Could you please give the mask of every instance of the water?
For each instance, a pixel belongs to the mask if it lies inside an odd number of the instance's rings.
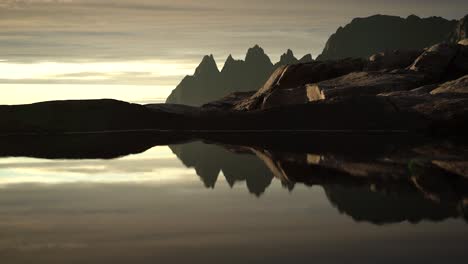
[[[391,140],[381,148],[363,146],[359,151],[370,155],[348,156],[352,148],[343,145],[348,154],[334,144],[324,148],[314,141],[316,152],[305,151],[307,144],[284,146],[265,141],[260,145],[250,145],[227,143],[210,144],[178,138],[164,141],[171,145],[156,144],[153,137],[110,139],[114,144],[109,153],[109,143],[94,136],[78,139],[70,136],[63,138],[0,138],[0,255],[5,263],[250,263],[356,263],[462,263],[468,256],[467,178],[431,167],[417,153],[426,157],[463,162],[466,148],[451,144],[400,144],[388,151]]]

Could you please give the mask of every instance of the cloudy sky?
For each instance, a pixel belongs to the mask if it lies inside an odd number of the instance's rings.
[[[0,0],[0,88],[3,98],[0,103],[23,103],[40,100],[71,98],[94,98],[111,97],[125,100],[142,101],[164,98],[185,74],[191,74],[203,55],[213,53],[221,67],[228,54],[232,53],[236,58],[243,58],[247,49],[256,44],[262,46],[275,62],[287,48],[293,49],[298,57],[310,52],[314,57],[320,53],[328,37],[341,25],[346,25],[353,17],[363,17],[379,13],[403,16],[414,14],[424,17],[435,15],[457,20],[468,12],[467,0],[301,0],[239,0],[233,1],[209,0]]]

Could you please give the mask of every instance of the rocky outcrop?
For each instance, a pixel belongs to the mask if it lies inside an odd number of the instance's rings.
[[[333,61],[317,61],[305,64],[299,64],[281,67],[275,71],[263,87],[251,96],[244,94],[244,98],[237,97],[236,102],[231,104],[230,109],[246,111],[279,107],[330,99],[338,97],[373,96],[385,96],[389,98],[395,96],[407,103],[407,110],[415,104],[434,100],[449,108],[448,101],[454,102],[455,98],[440,97],[432,96],[443,90],[452,90],[462,92],[465,88],[466,82],[464,78],[451,82],[450,81],[468,74],[468,68],[466,64],[468,62],[467,45],[441,43],[420,51],[395,51],[379,53],[371,56],[368,60],[356,59],[348,59]],[[435,90],[433,94],[428,94],[433,90]]]
[[[468,75],[466,75],[456,80],[447,82],[437,86],[430,92],[433,96],[435,94],[454,93],[464,93],[464,94],[468,93]]]
[[[268,102],[269,98],[273,100],[280,94],[286,104],[298,102],[305,102],[308,100],[305,96],[301,98],[295,98],[299,95],[305,95],[304,91],[295,92],[295,89],[299,88],[309,83],[319,82],[325,80],[337,77],[355,71],[362,71],[365,65],[365,61],[361,59],[345,59],[345,60],[321,62],[315,62],[285,66],[279,68],[273,73],[265,84],[253,95],[235,106],[235,110],[251,110],[264,108],[263,106],[264,102],[270,106],[275,106]],[[282,91],[287,89],[289,91]]]
[[[366,66],[365,70],[369,71],[388,70],[396,69],[401,68],[405,68],[412,64],[416,58],[418,58],[423,52],[423,50],[394,50],[388,51],[380,52],[371,56],[370,57]]]
[[[455,57],[461,56],[466,47],[462,45],[457,44],[453,44],[442,43],[433,46],[425,50],[413,63],[409,68],[412,71],[424,74],[429,78],[435,81],[440,80],[448,75],[453,75],[468,70],[468,68],[463,70],[463,65],[459,65],[457,63],[457,58]],[[460,66],[462,66],[461,70]]]
[[[92,132],[106,130],[156,129],[160,131],[176,131],[186,133],[203,133],[207,131],[296,130],[371,131],[399,131],[451,135],[460,135],[468,131],[468,94],[466,89],[468,71],[466,51],[467,45],[443,43],[425,49],[408,67],[393,69],[408,64],[408,59],[393,51],[390,55],[380,54],[382,63],[375,64],[376,60],[348,59],[333,61],[318,61],[280,66],[257,92],[238,92],[200,107],[172,104],[138,105],[109,100],[54,102],[21,106],[0,106],[0,118],[5,121],[0,125],[0,133],[47,132]],[[206,56],[196,71],[196,80],[209,82],[214,75],[222,74],[225,69],[219,72],[212,56]],[[268,66],[272,64],[258,47],[250,51],[245,62],[238,62],[231,58],[225,68],[235,68],[242,63],[248,64],[252,61]],[[373,70],[369,70],[368,64],[373,65]],[[255,75],[257,71],[253,70],[250,74]],[[417,57],[412,52],[410,57]]]
[[[307,91],[307,96],[310,101],[324,100],[339,96],[353,96],[376,95],[382,93],[394,91],[407,90],[421,86],[424,82],[424,75],[411,72],[406,72],[391,73],[373,72],[356,72],[334,79],[321,82],[314,84],[307,85],[303,88]]]
[[[166,100],[167,103],[197,106],[216,100],[234,92],[244,92],[256,90],[264,83],[275,69],[282,65],[308,62],[312,61],[312,56],[309,54],[298,60],[290,49],[282,55],[280,61],[274,65],[261,47],[257,45],[248,50],[244,61],[242,60],[235,60],[230,54],[226,60],[223,68],[220,72],[212,55],[204,57],[201,63],[197,68],[193,76],[186,76]]]
[[[467,15],[459,21],[452,32],[449,39],[451,43],[458,43],[458,42],[468,38],[468,15]]]
[[[375,53],[398,49],[401,50],[418,50],[445,41],[457,25],[457,21],[451,21],[438,17],[422,18],[412,15],[405,19],[400,17],[380,15],[376,15],[370,17],[353,19],[352,22],[344,27],[340,27],[328,40],[322,54],[317,57],[317,60],[332,60],[350,57],[357,58],[365,58],[370,56]]]

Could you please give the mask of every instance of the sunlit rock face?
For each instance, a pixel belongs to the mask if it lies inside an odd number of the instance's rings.
[[[166,103],[173,103],[197,106],[216,100],[235,92],[244,92],[257,90],[264,84],[275,69],[283,65],[309,62],[313,60],[311,55],[307,54],[299,60],[294,55],[290,49],[283,55],[278,63],[273,64],[268,56],[260,46],[256,45],[247,51],[245,60],[236,60],[229,54],[221,71],[217,69],[213,56],[205,56],[200,65],[193,76],[186,76],[167,99]],[[200,74],[202,69],[205,74]]]
[[[256,93],[248,99],[240,103],[236,107],[237,110],[250,110],[263,108],[263,105],[270,107],[274,105],[268,100],[272,95],[271,99],[275,98],[274,93],[279,93],[287,95],[288,91],[279,91],[286,89],[294,94],[296,89],[303,89],[303,86],[309,83],[314,83],[340,76],[355,71],[361,71],[365,65],[365,61],[360,59],[345,59],[345,60],[321,62],[314,62],[302,64],[291,65],[279,67]],[[298,93],[303,93],[303,98],[292,99],[295,102],[308,101],[304,91]],[[289,104],[288,100],[283,100],[284,104]]]
[[[466,75],[462,77],[461,78],[438,85],[435,89],[433,89],[430,93],[434,95],[434,94],[455,93],[464,93],[464,94],[468,93],[468,75]]]
[[[421,49],[445,41],[447,37],[457,24],[457,21],[450,21],[439,17],[421,18],[413,15],[406,18],[381,15],[378,15],[365,18],[356,18],[349,24],[344,27],[340,27],[329,39],[321,55],[317,57],[317,60],[324,60],[337,59],[349,57],[358,57],[365,58],[370,56],[375,53],[382,52],[386,50],[405,49]]]
[[[370,72],[360,72],[356,73],[352,73],[345,76],[311,85],[308,88],[309,98],[312,100],[328,99],[337,96],[368,95],[375,95],[386,92],[402,90],[407,90],[421,86],[424,82],[424,75],[411,73],[392,73]]]
[[[456,67],[456,65],[453,65],[453,61],[458,54],[460,49],[464,46],[453,44],[442,43],[430,47],[420,56],[419,56],[409,68],[412,72],[413,71],[425,74],[429,77],[437,81],[442,78],[445,73],[450,70],[449,67],[452,66]]]

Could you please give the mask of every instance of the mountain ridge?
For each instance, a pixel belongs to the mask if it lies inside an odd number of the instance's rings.
[[[377,14],[372,16],[355,18],[345,26],[340,26],[335,33],[330,36],[322,52],[317,58],[317,60],[324,60],[341,59],[349,57],[358,58],[363,58],[371,56],[373,54],[387,50],[404,49],[421,49],[448,40],[450,34],[459,22],[456,20],[448,20],[441,17],[434,16],[425,18],[421,18],[415,15],[411,15],[406,18],[395,16]]]
[[[274,64],[262,48],[258,44],[248,49],[244,60],[240,60],[236,59],[230,54],[227,58],[220,72],[213,55],[208,55],[204,56],[201,62],[197,67],[193,75],[189,75],[183,78],[180,84],[172,91],[171,95],[167,98],[166,103],[184,104],[194,106],[200,106],[211,101],[213,101],[234,92],[243,92],[255,90],[262,86],[275,69],[286,64],[304,63],[313,61],[311,53],[304,55],[301,59],[297,59],[292,50],[288,49],[280,58],[280,61]]]

